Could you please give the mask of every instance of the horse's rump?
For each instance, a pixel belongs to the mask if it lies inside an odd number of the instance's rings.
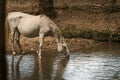
[[[10,28],[8,23],[8,19],[6,17],[5,24],[5,36],[6,48],[8,48],[9,38],[10,32]]]

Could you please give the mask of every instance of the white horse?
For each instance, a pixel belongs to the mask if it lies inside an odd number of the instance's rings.
[[[16,54],[15,50],[14,49],[14,36],[16,33],[16,42],[18,46],[21,50],[23,50],[20,44],[20,35],[24,35],[23,36],[31,38],[39,36],[39,46],[38,55],[41,56],[41,51],[44,38],[47,32],[48,33],[50,31],[52,31],[55,37],[57,44],[58,47],[57,48],[59,52],[63,52],[67,58],[68,55],[69,57],[69,51],[67,46],[64,40],[64,38],[61,34],[61,32],[56,25],[50,18],[45,15],[41,14],[42,15],[37,15],[37,16],[24,13],[20,12],[10,12],[7,17],[6,20],[7,23],[9,24],[11,33],[10,32],[11,37],[12,53],[15,54]]]

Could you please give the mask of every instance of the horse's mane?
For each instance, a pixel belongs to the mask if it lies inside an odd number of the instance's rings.
[[[49,24],[50,22],[50,27],[53,32],[55,36],[56,37],[60,40],[63,40],[63,37],[61,32],[55,23],[51,20],[48,21],[50,21]]]

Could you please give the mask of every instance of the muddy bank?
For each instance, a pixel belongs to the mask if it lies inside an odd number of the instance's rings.
[[[94,0],[76,0],[72,2],[72,0],[67,0],[59,1],[61,0],[56,0],[55,2],[54,0],[55,9],[57,13],[57,18],[53,19],[54,21],[58,26],[63,33],[64,37],[69,38],[80,38],[91,39],[99,41],[116,42],[120,42],[120,15],[120,2],[117,0],[116,1],[114,4],[114,8],[115,10],[116,11],[112,12],[111,11],[112,6],[111,8],[112,2],[111,4],[110,0],[103,1],[99,0],[98,1]],[[36,14],[39,9],[38,2],[39,4],[38,0],[35,1],[31,0],[30,1],[32,2],[26,1],[22,2],[20,1],[14,0],[16,1],[10,1],[8,0],[7,8],[7,12],[17,11],[24,12],[31,14]]]
[[[71,39],[65,38],[65,40],[67,44],[70,51],[71,52],[80,51],[82,49],[86,49],[97,46],[103,44],[101,42],[97,42],[93,40],[87,39],[77,38],[73,38]],[[38,43],[39,38],[38,37],[34,38],[27,38],[22,36],[21,39],[21,44],[23,48],[26,52],[27,53],[36,53],[39,45],[39,41]],[[58,52],[57,49],[57,47],[54,37],[46,37],[43,44],[42,52]],[[9,47],[8,45],[7,53],[11,53],[11,46],[9,41]],[[16,49],[17,53],[20,53],[20,51],[15,43],[15,51]]]
[[[55,4],[55,9],[57,13],[57,18],[53,19],[52,19],[57,25],[62,32],[63,35],[66,39],[67,44],[71,52],[72,51],[78,51],[82,49],[82,48],[86,48],[87,49],[101,44],[101,42],[96,42],[99,41],[116,42],[120,42],[120,10],[119,8],[120,2],[117,0],[116,8],[114,9],[117,11],[113,12],[110,12],[110,2],[106,2],[109,0],[107,0],[104,2],[100,0],[96,1],[97,0],[75,0],[74,2],[70,2],[73,0],[67,0],[59,1],[61,0],[56,0],[54,4]],[[18,11],[28,13],[33,15],[33,14],[35,15],[39,9],[38,2],[38,0],[36,1],[32,0],[23,2],[15,0],[13,1],[8,1],[7,8],[7,12]],[[30,39],[22,37],[21,42],[24,49],[29,52],[33,52],[37,51],[38,47],[38,38],[34,38]],[[45,39],[43,47],[43,51],[53,51],[57,52],[56,48],[56,44],[54,39],[51,37],[49,37]],[[10,43],[8,48],[7,50],[9,54],[10,52]],[[16,49],[18,52],[17,46]]]

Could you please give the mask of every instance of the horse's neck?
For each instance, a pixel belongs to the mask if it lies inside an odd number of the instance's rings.
[[[59,47],[59,44],[62,44],[65,48],[66,46],[66,52],[69,53],[69,50],[65,42],[64,37],[63,37],[61,32],[57,26],[55,24],[52,29],[53,33],[54,33],[56,40],[56,41]]]
[[[58,42],[60,43],[61,42],[64,40],[60,30],[57,28],[56,27],[53,31],[54,34],[57,41]]]
[[[57,41],[60,41],[61,37],[62,37],[61,32],[55,23],[51,20],[49,20],[50,22],[50,27]]]

